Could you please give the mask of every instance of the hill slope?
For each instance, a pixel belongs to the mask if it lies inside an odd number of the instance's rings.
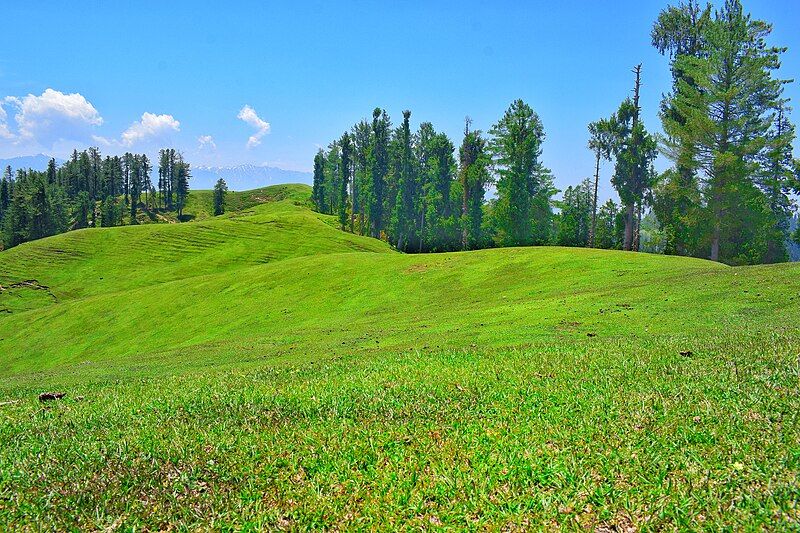
[[[337,231],[333,217],[315,214],[300,204],[306,190],[218,217],[177,224],[86,230],[53,237],[0,253],[0,342],[0,523],[59,529],[200,527],[386,529],[449,526],[459,528],[683,528],[702,523],[710,529],[793,523],[798,518],[796,473],[800,467],[798,324],[786,318],[800,316],[799,265],[732,268],[700,260],[609,251],[557,248],[524,248],[430,255],[401,255],[377,241]],[[41,408],[34,397],[46,388],[64,389],[69,396],[51,408]]]
[[[116,293],[137,287],[152,287],[166,282],[299,256],[350,251],[389,252],[388,246],[375,240],[343,233],[331,225],[330,217],[319,216],[303,206],[310,190],[307,186],[275,186],[246,194],[240,193],[229,199],[229,209],[239,209],[218,217],[198,216],[198,221],[182,224],[155,224],[79,230],[20,245],[0,254],[0,311],[13,312],[103,293]],[[186,210],[194,214],[201,213],[208,191],[193,192]],[[123,297],[118,303],[125,304]]]

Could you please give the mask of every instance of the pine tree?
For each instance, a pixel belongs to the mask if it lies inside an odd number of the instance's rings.
[[[646,130],[640,118],[639,97],[641,64],[634,69],[635,76],[634,99],[627,98],[610,120],[614,138],[612,150],[616,159],[614,175],[611,180],[623,204],[625,216],[625,228],[623,244],[623,250],[635,250],[638,232],[637,216],[655,182],[656,176],[653,166],[657,153],[657,142]]]
[[[348,191],[351,180],[352,162],[351,163],[352,151],[352,144],[349,134],[345,132],[342,137],[340,142],[341,150],[341,158],[339,168],[339,198],[338,215],[341,229],[345,230],[348,223]]]
[[[411,143],[411,136],[409,123],[411,112],[407,110],[403,112],[403,122],[399,132],[397,160],[397,192],[391,226],[392,239],[395,243],[398,250],[405,251],[412,249],[418,238],[416,223],[415,201],[417,184],[413,153]]]
[[[145,153],[140,155],[140,189],[144,191],[145,195],[145,209],[149,209],[149,194],[152,187],[151,179],[152,165]]]
[[[129,171],[129,184],[130,206],[130,224],[137,224],[137,211],[140,200],[140,196],[142,184],[142,163],[141,158],[138,154],[131,156],[131,165]]]
[[[319,149],[314,159],[313,187],[312,190],[312,199],[317,211],[321,213],[327,213],[325,193],[325,167],[326,165],[325,154],[323,150]]]
[[[373,112],[372,133],[372,141],[369,153],[369,166],[370,178],[369,183],[367,216],[370,233],[373,237],[380,237],[385,227],[386,178],[388,173],[389,161],[388,154],[390,122],[388,116],[384,110],[377,108]]]
[[[225,200],[228,190],[227,184],[224,179],[220,178],[217,181],[214,187],[213,198],[213,212],[215,216],[224,214],[225,210]]]
[[[129,195],[130,191],[131,175],[133,164],[133,154],[126,152],[123,157],[122,161],[123,165],[123,187],[124,201],[125,205],[129,205]]]
[[[587,245],[594,248],[595,243],[596,225],[600,166],[601,160],[610,160],[613,146],[613,128],[607,119],[602,119],[598,121],[590,123],[588,127],[590,135],[588,146],[593,152],[595,156],[595,170],[592,200],[592,218]]]
[[[118,205],[115,197],[108,195],[103,201],[101,207],[101,225],[104,227],[111,227],[119,225],[121,216],[121,211]]]
[[[568,246],[583,247],[588,245],[591,233],[592,224],[596,222],[596,217],[593,217],[594,196],[592,183],[587,179],[574,187],[570,186],[565,190],[561,204],[561,211],[558,217],[558,229],[556,237],[556,243],[562,246]]]
[[[178,216],[180,219],[183,215],[183,209],[185,206],[189,191],[189,180],[191,176],[190,168],[188,163],[184,161],[181,154],[176,154],[175,157],[175,171],[174,169],[176,188],[175,186],[176,197],[175,206],[178,212]]]
[[[465,125],[465,135],[459,150],[459,179],[462,191],[461,216],[462,237],[461,242],[462,249],[467,250],[479,247],[482,243],[483,204],[487,186],[490,181],[489,168],[491,161],[487,148],[487,143],[479,130],[470,130],[471,121],[467,117]]]
[[[664,252],[668,254],[685,255],[696,254],[699,246],[696,228],[701,210],[701,197],[693,144],[687,139],[672,147],[671,156],[676,164],[675,171],[664,174],[660,182],[654,205],[658,219],[665,233]],[[680,56],[703,57],[705,45],[704,32],[711,19],[711,4],[701,7],[696,0],[689,0],[676,7],[670,6],[661,12],[651,32],[652,44],[661,54],[670,56],[673,81],[673,94],[681,82],[693,85],[694,81],[675,60]],[[674,121],[683,122],[682,118],[672,104],[671,97],[666,97],[662,103],[661,113]]]
[[[12,176],[12,170],[10,166],[7,166],[2,177],[0,180],[0,228],[2,228],[2,223],[4,216],[8,209],[11,201],[11,189],[13,177]]]
[[[30,236],[29,230],[30,226],[30,212],[29,203],[25,193],[25,187],[19,184],[23,181],[24,173],[19,172],[15,181],[14,187],[11,191],[11,197],[3,221],[3,243],[5,248],[10,248],[28,240]]]
[[[609,199],[604,205],[599,208],[597,219],[597,231],[595,244],[597,248],[608,249],[621,249],[624,237],[624,220],[625,216],[613,201]]]
[[[90,164],[90,178],[88,183],[88,187],[91,199],[95,200],[101,196],[101,176],[102,160],[99,149],[96,147],[90,147],[87,151]]]
[[[458,197],[453,198],[452,189],[455,182],[455,173],[454,146],[444,133],[436,133],[431,123],[426,122],[421,124],[417,137],[417,158],[419,182],[418,187],[420,194],[417,209],[419,216],[420,247],[417,251],[442,251],[459,249],[461,238],[456,213],[460,213]]]
[[[323,182],[324,186],[325,204],[327,208],[326,213],[331,215],[338,214],[340,201],[341,177],[341,148],[338,138],[329,145],[325,161],[326,165],[324,169],[324,178]]]
[[[496,218],[501,245],[513,246],[543,244],[550,235],[550,214],[549,199],[552,193],[552,179],[540,161],[542,143],[545,135],[541,120],[531,107],[521,100],[517,100],[512,103],[503,116],[490,131],[492,138],[490,145],[497,174],[497,189]]]
[[[168,208],[166,199],[167,193],[169,174],[169,166],[170,164],[168,151],[162,148],[159,152],[158,175],[159,206],[164,209]]]
[[[57,167],[55,159],[51,158],[48,162],[47,171],[46,170],[47,178],[47,184],[55,184],[57,180]]]
[[[370,189],[369,156],[372,142],[372,129],[368,121],[362,120],[352,128],[354,170],[351,189],[351,196],[353,216],[351,220],[351,231],[355,231],[355,223],[357,219],[359,234],[364,235],[366,231],[366,223],[365,219],[366,211],[369,202],[368,193]]]
[[[774,128],[776,111],[786,103],[782,96],[784,81],[774,78],[772,73],[780,67],[779,58],[784,49],[768,46],[765,39],[771,32],[770,26],[745,14],[739,0],[726,0],[725,5],[702,27],[701,52],[695,55],[677,55],[672,67],[682,74],[661,115],[667,137],[666,152],[677,163],[698,169],[704,205],[704,216],[696,224],[709,229],[704,240],[709,259],[736,264],[765,261],[770,254],[767,242],[776,240],[770,235],[774,226],[780,222],[770,208],[770,201],[760,188],[762,175],[769,174],[771,142],[767,142],[770,130]]]
[[[797,167],[793,157],[793,143],[795,139],[795,128],[788,118],[788,111],[784,101],[779,101],[772,128],[766,135],[767,146],[761,157],[760,171],[756,179],[757,184],[766,196],[770,211],[774,218],[774,224],[765,228],[766,251],[761,260],[766,263],[784,262],[789,259],[786,243],[790,237],[790,222],[793,215],[793,203],[790,197]]]
[[[77,194],[76,203],[74,214],[75,220],[73,227],[76,229],[86,228],[88,227],[92,209],[92,203],[89,195],[87,191],[82,191]]]

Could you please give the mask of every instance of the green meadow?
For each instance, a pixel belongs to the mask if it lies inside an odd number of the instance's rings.
[[[87,229],[26,243],[0,254],[0,530],[422,530],[739,530],[800,528],[800,321],[800,264],[735,267],[689,258],[581,248],[533,247],[436,254],[400,254],[381,241],[339,231],[335,217],[313,212],[308,205],[311,188],[291,184],[229,195],[226,215],[210,217],[211,192],[192,192],[185,210],[189,222]],[[64,399],[40,404],[41,392],[66,392]]]

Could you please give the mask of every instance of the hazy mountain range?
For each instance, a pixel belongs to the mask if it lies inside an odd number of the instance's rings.
[[[242,191],[270,185],[285,183],[297,183],[312,184],[312,173],[286,170],[274,167],[246,164],[236,166],[222,167],[193,166],[190,186],[194,189],[211,189],[219,178],[223,178],[230,190]]]
[[[38,154],[36,155],[15,157],[6,159],[0,159],[0,171],[4,172],[9,165],[14,173],[20,169],[31,169],[39,171],[45,171],[51,158],[52,157],[42,154]],[[55,157],[57,165],[60,165],[65,161]]]
[[[219,178],[224,178],[230,190],[240,191],[253,189],[269,185],[285,183],[312,183],[312,174],[308,172],[291,171],[269,166],[247,164],[227,167],[193,166],[190,187],[195,190],[204,189],[211,189]],[[12,166],[12,173],[19,169],[31,169],[42,171],[46,169],[50,156],[42,154],[0,159],[0,168],[3,172],[7,166]],[[154,171],[152,178],[155,184],[157,180],[157,171]],[[60,165],[65,161],[56,158],[56,163]]]

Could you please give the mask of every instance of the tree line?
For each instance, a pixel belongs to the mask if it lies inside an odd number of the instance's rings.
[[[140,223],[141,217],[152,218],[159,211],[176,211],[180,219],[189,192],[190,166],[178,151],[171,149],[159,150],[157,190],[152,181],[153,165],[145,154],[126,153],[121,156],[102,156],[98,148],[93,147],[80,152],[73,151],[71,158],[59,167],[52,158],[44,172],[21,168],[13,175],[11,167],[6,167],[0,180],[0,241],[5,249],[27,241],[58,234],[72,229]]]
[[[649,134],[642,120],[639,101],[642,65],[633,68],[632,97],[624,98],[617,111],[588,125],[589,147],[595,157],[594,176],[564,190],[562,200],[554,200],[553,174],[540,163],[545,132],[538,114],[523,100],[515,101],[485,135],[467,120],[459,149],[429,122],[422,122],[416,132],[410,131],[410,111],[404,111],[401,124],[394,128],[385,109],[375,108],[371,122],[363,119],[315,155],[312,199],[318,212],[337,215],[342,229],[384,239],[403,252],[423,252],[476,249],[485,247],[548,244],[651,251],[706,258],[734,265],[787,261],[791,222],[796,207],[791,194],[800,194],[800,165],[793,155],[794,128],[783,89],[787,81],[776,76],[784,49],[766,43],[772,26],[745,13],[740,0],[726,0],[720,9],[691,0],[663,9],[652,29],[652,45],[669,58],[673,83],[659,109],[664,134]],[[614,162],[610,180],[620,200],[597,205],[601,162]],[[672,161],[672,167],[659,174],[653,166],[659,152]]]
[[[466,121],[463,138],[457,152],[452,141],[429,122],[423,122],[415,133],[410,130],[410,111],[404,111],[402,123],[394,128],[385,109],[375,108],[371,122],[363,120],[330,144],[327,151],[320,150],[315,157],[312,198],[317,211],[337,215],[341,228],[387,240],[400,250],[408,252],[425,252],[480,248],[493,245],[516,246],[547,243],[553,213],[549,201],[554,192],[551,172],[541,164],[541,148],[545,135],[541,119],[522,99],[513,102],[500,120],[485,134]],[[498,197],[487,200],[487,192],[493,184]]]

